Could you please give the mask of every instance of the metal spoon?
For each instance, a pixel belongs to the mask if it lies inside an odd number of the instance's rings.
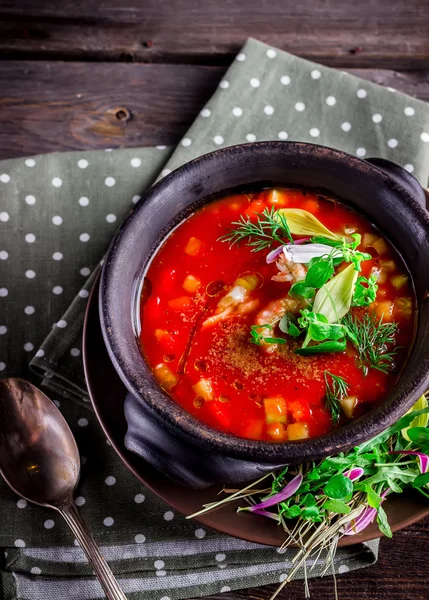
[[[107,563],[101,554],[89,530],[80,517],[73,500],[73,494],[78,483],[80,474],[80,459],[78,449],[71,430],[61,413],[50,399],[37,388],[28,382],[17,378],[0,380],[0,471],[9,486],[19,495],[29,501],[42,506],[53,508],[61,514],[84,550],[91,565],[109,600],[127,600]]]

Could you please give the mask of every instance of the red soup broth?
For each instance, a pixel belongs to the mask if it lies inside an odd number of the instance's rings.
[[[149,265],[141,303],[141,328],[140,341],[143,355],[161,386],[175,402],[208,426],[244,438],[278,442],[322,435],[336,426],[326,405],[325,371],[344,377],[349,385],[348,395],[352,400],[351,408],[342,412],[340,423],[359,416],[384,397],[394,384],[405,361],[413,338],[415,309],[413,291],[402,261],[389,243],[366,219],[339,202],[306,190],[286,189],[277,191],[265,190],[257,193],[233,195],[208,203],[179,225],[166,240]],[[368,276],[375,267],[379,272],[377,300],[367,308],[351,309],[356,313],[371,310],[378,317],[397,322],[396,344],[401,347],[396,354],[394,371],[386,373],[371,368],[366,374],[359,366],[356,352],[349,343],[345,352],[302,356],[293,353],[298,343],[290,338],[287,344],[277,346],[274,352],[250,342],[251,325],[267,322],[265,315],[276,309],[276,302],[287,297],[292,283],[271,280],[278,272],[275,265],[266,263],[267,250],[254,252],[243,242],[232,246],[219,240],[242,215],[256,220],[257,214],[274,205],[278,208],[299,208],[309,211],[331,231],[344,235],[356,232],[362,235],[361,250],[369,253],[373,258],[362,263],[362,275]],[[215,317],[218,305],[240,276],[257,278],[256,288],[250,291],[246,308],[218,321]],[[282,335],[277,328],[271,335]]]

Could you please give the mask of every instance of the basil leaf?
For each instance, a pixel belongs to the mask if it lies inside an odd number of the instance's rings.
[[[339,500],[330,499],[330,500],[325,501],[321,508],[323,508],[331,512],[337,513],[340,514],[349,514],[351,511],[350,507],[345,503],[343,501]]]
[[[329,324],[319,323],[313,323],[309,326],[307,335],[310,339],[308,341],[312,340],[319,341],[326,340],[324,339],[330,338],[331,328]]]
[[[309,299],[313,297],[315,292],[314,288],[308,286],[305,280],[294,283],[291,287],[289,291],[289,295],[293,297],[300,296],[304,298]]]
[[[387,519],[387,516],[382,506],[380,506],[377,513],[377,523],[381,532],[387,537],[390,538],[393,536],[390,526]]]
[[[412,485],[413,488],[419,488],[424,486],[428,484],[429,482],[429,472],[417,476],[413,482]]]
[[[360,307],[367,306],[376,300],[377,290],[378,290],[377,279],[376,275],[372,274],[368,279],[360,275],[357,280],[353,297],[352,304],[354,306],[358,306]]]
[[[331,341],[323,342],[320,344],[296,349],[295,352],[296,354],[305,356],[307,355],[323,353],[340,352],[346,350],[346,341],[345,339],[341,341]]]
[[[295,337],[299,337],[297,336],[301,335],[301,331],[298,328],[294,323],[291,323],[290,325],[287,333],[292,336]]]
[[[339,474],[333,476],[326,485],[324,489],[325,495],[332,499],[342,499],[350,497],[353,492],[353,484],[350,479],[343,475]]]
[[[305,280],[306,285],[313,288],[320,288],[333,276],[334,272],[334,268],[333,263],[331,258],[322,258],[316,261],[310,267],[307,273]]]
[[[271,337],[265,337],[264,336],[263,341],[267,343],[278,344],[286,344],[287,342],[288,341],[283,338]]]

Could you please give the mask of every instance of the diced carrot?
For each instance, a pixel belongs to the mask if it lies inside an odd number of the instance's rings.
[[[166,365],[160,362],[154,369],[154,375],[161,387],[167,391],[171,391],[178,383],[178,379]]]
[[[196,256],[199,252],[202,245],[202,242],[196,238],[195,237],[191,237],[188,242],[185,248],[185,253],[191,256]]]
[[[265,419],[267,424],[276,423],[285,423],[287,420],[287,411],[286,402],[284,398],[280,396],[267,398],[263,399],[265,414]]]
[[[154,333],[157,340],[158,341],[162,341],[168,338],[170,338],[170,335],[168,331],[166,330],[160,329],[156,329]]]
[[[207,404],[207,408],[208,412],[212,414],[221,427],[225,430],[229,430],[231,427],[231,415],[226,411],[225,406],[216,401]]]
[[[317,213],[319,208],[319,206],[317,202],[317,200],[313,199],[309,198],[311,199],[306,199],[302,204],[301,208],[313,214]]]
[[[192,293],[198,290],[201,285],[201,281],[197,278],[192,275],[188,275],[185,279],[182,287],[188,292]]]
[[[268,197],[268,202],[276,207],[284,207],[286,206],[288,202],[288,198],[287,193],[281,190],[274,189],[269,192]]]
[[[372,311],[374,309],[375,314],[378,319],[382,318],[384,322],[385,321],[391,321],[393,313],[394,306],[393,302],[389,301],[385,301],[377,302],[377,301],[371,304]]]
[[[287,438],[287,434],[283,424],[278,422],[276,423],[271,423],[267,425],[266,431],[268,436],[272,439],[279,442],[283,441]]]
[[[309,437],[309,431],[307,423],[302,422],[300,423],[296,423],[288,425],[287,430],[287,436],[290,441],[296,440],[305,439]]]
[[[175,310],[180,310],[190,305],[191,303],[191,298],[187,296],[181,296],[168,301],[168,306],[171,308]]]
[[[306,401],[298,399],[288,402],[288,409],[291,413],[295,421],[307,421],[311,417],[311,413]]]
[[[208,401],[213,400],[214,396],[211,381],[207,379],[202,378],[200,381],[193,385],[192,388],[196,395],[201,397]]]
[[[242,436],[247,439],[261,440],[263,431],[264,423],[262,420],[256,420],[256,419],[248,422],[242,431]]]
[[[263,212],[266,206],[263,200],[259,199],[257,200],[253,200],[248,207],[246,211],[245,211],[247,215],[251,217]]]

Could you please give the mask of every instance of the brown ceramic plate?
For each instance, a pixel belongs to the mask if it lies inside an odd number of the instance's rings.
[[[169,479],[142,459],[125,448],[124,439],[127,427],[124,415],[124,401],[127,391],[110,361],[102,336],[99,319],[98,304],[99,281],[97,280],[90,295],[85,320],[83,336],[83,356],[86,379],[91,400],[98,419],[106,435],[113,447],[124,463],[138,479],[173,508],[187,516],[201,509],[202,505],[215,500],[220,489],[214,487],[197,491],[182,486]],[[197,520],[201,523],[218,531],[248,541],[269,545],[279,546],[283,543],[285,535],[282,529],[274,522],[249,513],[235,513],[238,503],[231,503],[222,508],[200,516]],[[429,503],[417,492],[411,490],[387,500],[384,505],[393,531],[398,531],[416,522],[429,515]],[[374,523],[361,534],[342,538],[338,544],[344,546],[382,536]]]

